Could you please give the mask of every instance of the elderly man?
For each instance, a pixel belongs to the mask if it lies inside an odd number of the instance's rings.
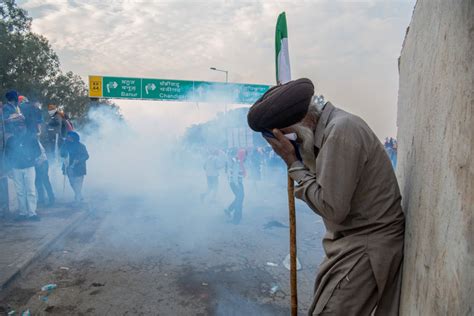
[[[296,183],[295,196],[304,201],[317,214],[323,218],[327,232],[323,240],[326,257],[321,265],[316,279],[313,303],[308,311],[310,315],[398,315],[404,236],[404,216],[400,205],[401,198],[395,174],[383,146],[371,129],[361,118],[337,108],[329,102],[317,102],[318,98],[312,97],[314,90],[312,83],[307,79],[300,79],[274,88],[268,92],[250,109],[248,117],[249,124],[254,130],[266,132],[266,138],[278,155],[286,162],[290,176]],[[285,134],[296,133],[298,139],[292,144]],[[301,156],[301,161],[297,157],[297,150]]]

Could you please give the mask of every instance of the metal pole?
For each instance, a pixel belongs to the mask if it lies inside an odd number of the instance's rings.
[[[226,76],[226,88],[227,90],[228,78],[228,71],[226,70],[218,69],[214,67],[210,67],[210,69],[215,71],[224,72]],[[227,99],[225,102],[225,108],[224,115],[228,114],[227,113]]]
[[[292,178],[288,174],[288,191],[289,213],[290,237],[290,276],[291,298],[291,316],[297,316],[297,306],[298,302],[297,297],[297,279],[296,260],[297,256],[296,239],[296,226],[295,207],[294,186],[294,182]]]
[[[225,71],[226,77],[226,92],[227,92],[228,76],[228,71]],[[225,108],[225,116],[227,113],[227,101],[226,99]]]

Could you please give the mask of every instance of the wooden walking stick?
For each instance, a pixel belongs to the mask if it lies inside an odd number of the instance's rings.
[[[294,186],[294,182],[288,173],[288,192],[289,214],[290,238],[290,275],[291,297],[291,316],[296,316],[298,308],[297,307],[297,274],[296,263],[297,258],[296,237],[296,224],[295,207]]]

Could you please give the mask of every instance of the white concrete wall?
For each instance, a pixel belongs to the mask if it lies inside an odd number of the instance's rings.
[[[401,309],[401,315],[473,315],[473,283],[474,269],[473,252],[474,158],[473,83],[474,0],[418,0],[401,54],[398,108],[398,176],[403,198],[403,205],[407,218],[404,268]]]

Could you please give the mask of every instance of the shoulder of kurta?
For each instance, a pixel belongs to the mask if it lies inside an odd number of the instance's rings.
[[[364,134],[363,132],[365,129],[365,122],[357,116],[344,112],[336,116],[333,120],[332,119],[326,128],[327,135],[344,141],[355,142]]]
[[[376,137],[365,122],[359,117],[346,112],[343,112],[332,119],[326,128],[325,133],[325,143],[328,142],[338,146],[343,146],[346,148],[350,147],[367,157],[370,151],[371,151],[372,143]]]

